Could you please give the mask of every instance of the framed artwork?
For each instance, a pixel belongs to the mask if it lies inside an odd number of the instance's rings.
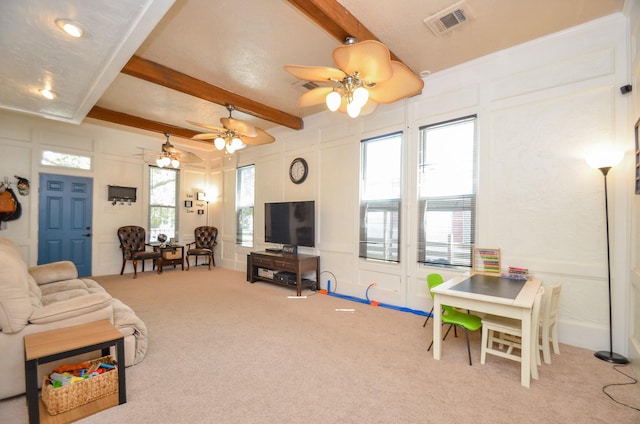
[[[185,201],[184,204],[186,208],[191,208],[192,206],[192,201]]]
[[[640,145],[639,135],[640,117],[634,126],[635,140],[635,191],[636,195],[640,194]]]
[[[206,200],[206,196],[204,192],[197,192],[196,195],[196,200]]]
[[[500,257],[500,249],[492,248],[473,248],[472,267],[473,272],[484,273],[500,274],[501,270]]]

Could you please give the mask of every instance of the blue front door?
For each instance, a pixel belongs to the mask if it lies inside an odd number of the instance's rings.
[[[40,174],[39,211],[38,264],[44,264],[64,260],[72,261],[76,266],[80,277],[91,275],[92,241],[92,198],[93,182],[91,178],[78,177],[49,174]]]

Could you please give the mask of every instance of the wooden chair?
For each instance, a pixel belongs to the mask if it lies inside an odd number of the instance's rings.
[[[551,342],[555,354],[559,354],[558,331],[557,333],[559,300],[561,289],[561,283],[556,283],[546,289],[545,296],[543,300],[544,305],[541,309],[540,318],[540,345],[537,347],[542,351],[544,363],[551,364],[550,350],[549,345]],[[537,357],[539,361],[539,355]]]
[[[145,260],[154,260],[154,269],[156,260],[158,264],[158,274],[162,273],[162,261],[161,252],[151,251],[146,250],[147,246],[152,247],[145,242],[146,238],[146,234],[143,227],[133,225],[120,227],[117,232],[123,257],[123,261],[120,275],[122,275],[125,267],[126,261],[131,260],[133,264],[134,274],[133,279],[137,278],[137,264],[140,259],[142,262],[142,272],[144,272]]]
[[[482,320],[482,333],[481,364],[485,364],[486,358],[486,354],[491,354],[519,362],[523,361],[521,355],[523,355],[521,342],[522,332],[522,322],[516,319],[490,315],[486,315]],[[538,353],[539,322],[540,310],[545,289],[541,286],[533,302],[531,321],[531,344],[536,347],[530,351]],[[538,380],[537,360],[533,355],[530,359],[531,367],[531,377]],[[520,355],[513,354],[513,349],[519,349]],[[494,348],[494,343],[498,345]]]
[[[190,266],[189,256],[195,256],[195,266],[197,266],[197,260],[198,256],[208,256],[208,268],[211,269],[211,265],[215,266],[215,260],[214,255],[217,242],[218,228],[211,226],[201,226],[194,229],[194,235],[195,241],[187,244],[187,270],[189,270]]]

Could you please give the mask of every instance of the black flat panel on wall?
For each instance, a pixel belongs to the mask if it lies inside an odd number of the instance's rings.
[[[108,188],[108,201],[119,200],[125,200],[135,202],[136,200],[136,193],[137,189],[134,187],[125,187],[109,185]]]

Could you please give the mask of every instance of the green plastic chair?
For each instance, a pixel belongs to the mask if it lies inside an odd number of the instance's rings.
[[[427,275],[427,279],[428,291],[432,299],[433,299],[433,294],[431,290],[435,287],[443,283],[443,279],[441,275],[439,274],[433,273]],[[433,307],[432,307],[423,325],[423,327],[425,327],[429,319],[432,315],[433,311]]]
[[[469,331],[476,331],[482,327],[482,321],[480,317],[467,313],[462,313],[450,306],[442,305],[442,325],[449,324],[450,326],[443,338],[444,341],[452,327],[454,328],[459,327],[463,329],[465,333],[469,360],[469,365],[472,365],[471,355],[470,350]],[[442,277],[438,274],[429,274],[427,277],[427,281],[429,288],[429,292],[433,298],[432,289],[443,282]],[[433,339],[428,349],[429,352],[433,344]],[[433,307],[431,311],[433,313]]]

